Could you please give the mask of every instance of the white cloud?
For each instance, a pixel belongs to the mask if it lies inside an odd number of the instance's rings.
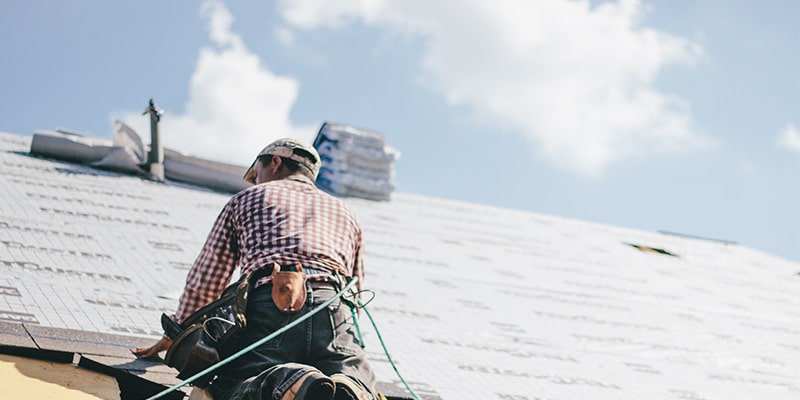
[[[335,28],[357,21],[422,36],[426,43],[420,64],[426,80],[452,104],[469,107],[482,117],[515,130],[529,140],[536,151],[558,165],[584,175],[595,175],[616,160],[664,151],[674,151],[702,147],[711,142],[693,131],[690,109],[686,101],[658,90],[654,83],[661,69],[670,65],[690,66],[703,56],[702,48],[695,42],[640,25],[647,8],[637,0],[623,0],[592,6],[588,0],[473,0],[454,3],[447,0],[284,0],[279,5],[288,24],[296,29]]]
[[[293,78],[277,76],[262,65],[258,57],[246,48],[240,36],[229,29],[234,18],[220,2],[210,1],[203,5],[202,12],[209,20],[209,36],[214,45],[200,50],[196,68],[191,79],[185,113],[175,115],[167,110],[161,120],[160,128],[165,146],[190,154],[240,165],[249,165],[256,153],[273,139],[290,136],[311,140],[318,126],[297,127],[290,122],[289,114],[298,94],[298,84]],[[142,136],[145,142],[149,142],[149,121],[138,112],[126,112],[118,118],[130,125]]]
[[[293,45],[295,40],[293,32],[291,30],[284,27],[277,27],[274,31],[275,36],[278,42],[284,46],[288,47]]]
[[[800,152],[800,131],[793,123],[789,123],[786,127],[781,133],[778,139],[778,144],[782,147],[791,151]]]

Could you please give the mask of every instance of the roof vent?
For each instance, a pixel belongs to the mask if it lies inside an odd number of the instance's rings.
[[[250,185],[241,179],[245,171],[245,167],[187,156],[163,146],[160,133],[159,124],[163,111],[157,107],[152,99],[143,114],[149,114],[151,125],[151,143],[149,151],[144,145],[138,133],[121,121],[114,121],[113,141],[100,138],[86,136],[62,130],[54,131],[36,131],[31,142],[31,154],[84,164],[99,168],[146,177],[150,179],[162,182],[167,179],[179,181],[221,191],[236,193]]]
[[[346,125],[324,122],[313,143],[321,157],[322,165],[316,182],[319,187],[336,195],[358,197],[375,200],[388,200],[395,188],[393,180],[393,164],[399,157],[399,152],[386,144],[382,134],[378,132]]]
[[[161,138],[159,127],[160,118],[163,114],[163,110],[158,108],[155,104],[152,97],[149,102],[149,106],[145,110],[142,115],[149,114],[150,120],[151,142],[146,166],[151,178],[162,183],[165,179],[164,162],[164,150]]]

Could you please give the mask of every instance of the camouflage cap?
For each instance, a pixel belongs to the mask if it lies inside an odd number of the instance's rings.
[[[244,174],[243,179],[248,182],[255,184],[255,174],[253,169],[258,158],[265,155],[275,155],[284,158],[293,160],[309,170],[316,180],[321,164],[320,156],[314,147],[301,140],[292,138],[282,138],[271,143],[259,152],[255,160]]]

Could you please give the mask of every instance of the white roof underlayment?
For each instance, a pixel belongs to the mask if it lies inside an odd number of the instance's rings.
[[[369,308],[400,372],[422,398],[447,400],[688,399],[799,399],[800,390],[800,264],[735,244],[610,226],[521,211],[395,192],[390,202],[345,198],[361,219],[365,237],[366,287],[376,292]],[[140,337],[143,346],[160,338],[159,314],[174,312],[186,275],[213,222],[230,195],[170,181],[163,183],[28,154],[31,137],[0,133],[0,315],[0,321],[80,331]],[[369,323],[363,317],[361,323],[370,359],[383,386],[403,390]]]

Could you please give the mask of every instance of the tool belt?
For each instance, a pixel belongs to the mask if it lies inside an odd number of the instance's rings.
[[[225,358],[236,350],[238,339],[246,326],[246,310],[249,291],[253,289],[258,280],[271,274],[273,283],[272,292],[273,300],[278,308],[284,313],[295,313],[301,309],[306,300],[305,276],[300,265],[294,266],[295,271],[281,271],[281,266],[274,262],[273,269],[263,268],[242,276],[239,280],[226,288],[219,299],[205,306],[192,314],[179,325],[163,313],[161,321],[165,332],[173,341],[165,356],[165,364],[180,371],[176,378],[187,379]],[[199,387],[207,387],[214,375],[208,374],[197,379],[194,384]]]

